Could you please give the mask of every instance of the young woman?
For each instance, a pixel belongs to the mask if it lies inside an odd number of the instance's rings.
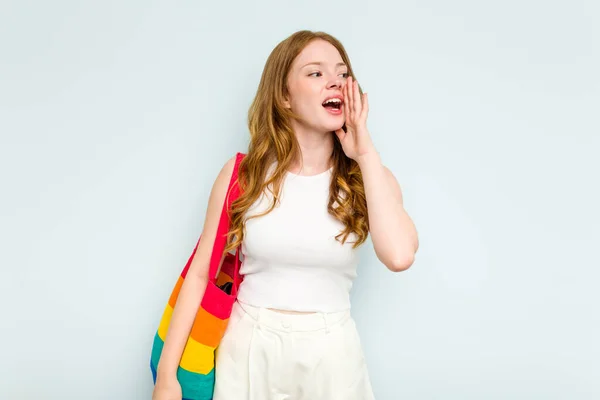
[[[299,31],[278,44],[267,60],[255,99],[249,111],[250,144],[247,155],[240,165],[239,178],[242,195],[232,204],[228,251],[241,246],[243,259],[240,271],[244,278],[225,334],[216,352],[214,400],[266,400],[273,399],[316,400],[362,400],[374,398],[357,330],[350,313],[349,293],[356,274],[357,250],[370,232],[377,257],[391,271],[405,271],[412,263],[419,244],[415,227],[403,207],[402,192],[393,174],[382,164],[366,126],[368,101],[355,80],[350,61],[342,44],[332,36],[321,32]],[[229,181],[235,162],[235,157],[226,163],[216,180],[210,196],[203,234],[175,308],[159,365],[154,400],[181,400],[181,390],[176,377],[177,367],[207,282],[209,259]]]

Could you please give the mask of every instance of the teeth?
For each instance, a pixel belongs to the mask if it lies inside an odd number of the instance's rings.
[[[332,99],[330,99],[323,103],[323,104],[327,104],[332,103],[341,104],[341,100],[336,98]]]

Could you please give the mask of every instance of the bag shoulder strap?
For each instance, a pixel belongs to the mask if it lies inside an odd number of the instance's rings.
[[[241,162],[245,156],[245,154],[237,152],[235,163],[229,184],[220,219],[210,260],[209,275],[209,280],[214,282],[216,279],[216,275],[222,260],[223,254],[227,241],[227,235],[230,226],[229,222],[229,209],[231,208],[231,204],[239,197],[240,191],[238,179],[239,167]]]

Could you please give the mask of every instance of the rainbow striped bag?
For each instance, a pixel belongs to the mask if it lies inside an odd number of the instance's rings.
[[[177,377],[182,389],[183,400],[212,400],[215,380],[215,350],[218,346],[225,332],[241,280],[239,273],[239,247],[234,255],[227,253],[217,278],[217,272],[227,240],[226,235],[229,228],[229,218],[228,211],[233,201],[239,197],[239,188],[237,181],[239,165],[245,154],[237,153],[235,165],[224,204],[210,261],[209,274],[209,280],[198,310],[178,367]],[[173,311],[178,295],[201,239],[200,237],[192,254],[188,260],[173,290],[163,315],[153,343],[150,362],[154,383],[156,383],[158,364]]]

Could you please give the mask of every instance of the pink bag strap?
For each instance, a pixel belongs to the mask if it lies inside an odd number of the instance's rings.
[[[227,241],[227,233],[229,230],[229,216],[228,211],[230,208],[232,203],[239,197],[240,193],[238,178],[239,165],[246,154],[237,153],[233,171],[228,188],[226,198],[224,203],[210,260],[209,275],[210,281],[215,282],[218,269],[221,263],[222,257]],[[239,254],[239,249],[236,249],[236,263],[234,273],[234,290],[236,290],[236,285],[240,282],[237,282],[239,265],[238,266]]]

